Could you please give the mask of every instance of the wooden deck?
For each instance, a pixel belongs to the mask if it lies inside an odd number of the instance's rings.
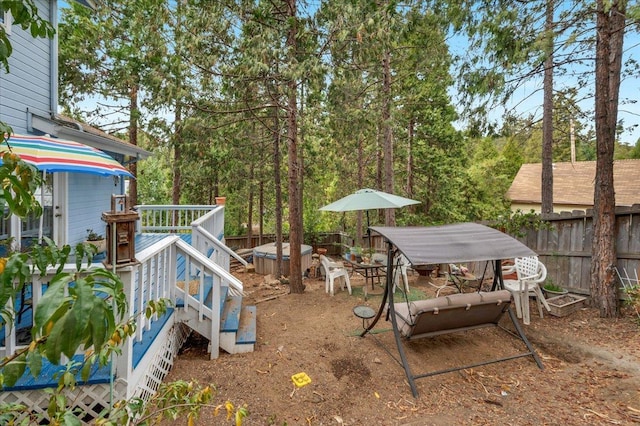
[[[36,378],[27,370],[13,387],[3,389],[3,391],[31,390],[57,386],[57,375],[65,370],[65,366],[56,366],[43,359],[42,374]],[[162,317],[152,323],[150,330],[144,330],[142,339],[134,342],[132,360],[134,369],[138,366],[159,333],[174,313],[174,308],[170,308]],[[27,306],[19,317],[17,323],[17,334],[24,339],[18,342],[26,344],[31,340],[30,331],[33,324],[31,306]],[[88,384],[109,383],[111,376],[111,362],[102,368],[93,367],[89,381],[82,382],[78,373],[77,378],[79,384]],[[136,252],[146,249],[166,237],[173,234],[138,234],[135,241],[136,247]],[[177,262],[178,276],[184,279],[185,271],[185,263],[182,259]],[[184,242],[191,243],[191,234],[177,234]],[[0,341],[4,346],[5,334],[5,327],[1,327],[0,332]],[[25,288],[25,300],[30,300],[31,285]],[[82,355],[75,355],[74,360],[82,363]],[[16,305],[16,309],[19,313],[22,307],[19,301]],[[209,279],[207,294],[211,291],[212,285]],[[179,299],[176,303],[176,308],[183,305]]]

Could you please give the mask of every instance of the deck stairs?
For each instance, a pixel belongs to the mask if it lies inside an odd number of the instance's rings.
[[[220,304],[219,347],[227,353],[232,354],[251,352],[254,350],[256,341],[256,306],[243,306],[243,295],[231,295],[227,287],[221,287]],[[214,333],[212,320],[207,318],[201,319],[199,309],[191,305],[184,309],[184,304],[180,304],[176,307],[182,308],[177,310],[178,319],[203,337],[210,336]],[[203,304],[211,310],[211,290]],[[207,352],[211,353],[213,348],[209,347]]]
[[[243,294],[236,289],[223,284],[224,280],[214,279],[220,284],[213,286],[214,277],[210,276],[200,277],[198,273],[189,273],[189,281],[185,282],[186,270],[194,271],[186,263],[199,261],[205,263],[212,262],[197,252],[192,252],[179,257],[177,264],[178,272],[176,308],[177,321],[184,323],[191,329],[211,341],[208,350],[214,359],[217,355],[217,348],[212,347],[216,339],[208,337],[219,335],[218,344],[219,348],[230,354],[251,352],[255,349],[256,337],[256,307],[243,305]],[[220,307],[219,318],[219,324],[215,324],[213,320],[219,316],[213,314],[212,310],[214,298],[218,298]],[[209,268],[216,269],[215,264],[209,264]],[[189,303],[184,303],[185,298],[189,298]]]

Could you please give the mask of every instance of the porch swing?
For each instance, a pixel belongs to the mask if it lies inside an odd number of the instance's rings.
[[[534,349],[526,337],[511,308],[511,293],[503,287],[501,271],[501,260],[513,257],[535,255],[533,251],[515,239],[494,229],[474,223],[457,224],[432,227],[371,227],[372,231],[381,235],[387,243],[387,265],[394,265],[393,260],[400,254],[404,255],[412,265],[490,261],[494,262],[494,277],[491,292],[463,293],[410,302],[405,291],[403,302],[394,303],[394,278],[395,270],[387,275],[384,295],[378,311],[359,336],[364,337],[369,334],[383,315],[391,322],[400,361],[388,349],[384,349],[403,367],[414,398],[419,396],[415,380],[432,376],[514,359],[531,356],[542,371],[544,366]],[[406,356],[403,341],[412,341],[452,333],[462,332],[485,327],[498,327],[524,343],[526,351],[512,355],[461,366],[414,374]],[[498,325],[505,313],[510,317],[515,333]]]

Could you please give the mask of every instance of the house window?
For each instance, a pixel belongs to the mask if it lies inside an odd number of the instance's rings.
[[[4,11],[0,5],[0,25],[8,36],[11,32],[11,19],[10,11]]]

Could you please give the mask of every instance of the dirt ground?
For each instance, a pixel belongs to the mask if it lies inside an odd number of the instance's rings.
[[[352,276],[353,296],[340,289],[333,298],[325,292],[323,279],[305,279],[305,294],[288,294],[288,285],[266,283],[264,276],[248,273],[236,273],[244,283],[247,296],[244,303],[257,305],[257,341],[254,353],[231,355],[222,352],[218,359],[208,360],[205,341],[191,338],[179,356],[167,380],[184,379],[214,385],[217,390],[216,403],[230,401],[237,406],[246,405],[250,414],[243,425],[526,425],[557,424],[623,425],[640,424],[640,328],[629,311],[620,319],[600,319],[595,309],[585,308],[562,318],[546,315],[541,320],[532,302],[531,325],[522,327],[540,356],[546,368],[540,371],[531,356],[416,380],[420,397],[413,398],[403,370],[391,355],[398,357],[389,322],[380,321],[370,334],[361,339],[362,322],[351,311],[359,304],[377,309],[382,299],[381,295],[371,295],[365,302],[362,291],[363,278]],[[521,352],[524,348],[521,341],[496,328],[446,335],[403,345],[415,374],[484,361]],[[197,423],[204,425],[234,424],[205,409]],[[410,287],[432,297],[434,290],[425,279],[410,275]],[[303,387],[295,387],[291,376],[304,372],[312,381]],[[505,316],[505,327],[512,325]]]

